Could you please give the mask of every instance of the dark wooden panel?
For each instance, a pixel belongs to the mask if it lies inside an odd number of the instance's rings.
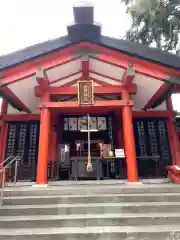
[[[141,156],[145,156],[148,155],[147,150],[147,137],[145,131],[144,121],[142,120],[137,121],[139,120],[135,121],[134,122],[135,139],[136,145],[136,151],[137,155],[143,157]]]
[[[14,150],[16,150],[16,146],[17,132],[17,125],[14,123],[10,124],[9,124],[8,128],[7,139],[6,144],[6,148],[5,157],[11,156],[15,155],[16,151]]]
[[[158,130],[159,136],[158,134],[159,140],[160,154],[162,158],[163,162],[163,165],[171,164],[172,163],[171,161],[171,157],[169,145],[169,141],[168,136],[166,122],[164,121],[158,121]]]
[[[5,158],[9,156],[20,156],[23,158],[22,159],[19,166],[18,179],[22,179],[22,180],[35,178],[37,159],[38,148],[39,134],[39,121],[22,121],[20,122],[9,122],[8,127],[7,139],[6,144]]]
[[[136,147],[136,151],[138,164],[139,175],[143,177],[153,177],[157,176],[161,177],[165,175],[165,167],[171,163],[171,156],[170,152],[168,136],[167,131],[166,119],[159,119],[154,118],[150,119],[134,119],[134,131]],[[157,156],[161,156],[158,159]]]

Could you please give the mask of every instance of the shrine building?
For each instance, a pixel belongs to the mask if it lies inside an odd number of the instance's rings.
[[[140,179],[151,178],[169,178],[174,182],[179,183],[180,179],[179,174],[180,167],[179,140],[171,98],[171,94],[180,92],[180,60],[178,56],[139,44],[133,44],[121,39],[116,39],[101,35],[101,26],[94,23],[94,6],[77,6],[73,8],[74,18],[74,24],[67,27],[68,35],[38,44],[4,56],[0,56],[0,94],[3,100],[1,110],[0,159],[1,163],[10,156],[21,156],[18,172],[18,180],[29,181],[36,181],[36,184],[46,184],[51,180],[120,179],[126,179],[130,182],[136,182]]]

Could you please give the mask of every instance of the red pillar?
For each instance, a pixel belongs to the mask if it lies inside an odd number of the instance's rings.
[[[4,120],[4,115],[8,114],[7,113],[8,103],[5,99],[2,100],[1,111],[1,126],[0,141],[0,163],[3,162],[4,158],[5,149],[6,145],[7,129],[7,124]]]
[[[137,182],[138,180],[138,175],[137,166],[136,155],[135,144],[133,127],[132,118],[132,107],[128,105],[127,105],[123,107],[122,112],[123,125],[124,141],[125,151],[126,157],[127,171],[128,181],[131,182]],[[129,95],[127,92],[123,92],[122,95],[122,99],[128,101],[129,99]]]
[[[36,184],[47,184],[48,182],[47,176],[48,168],[49,147],[49,140],[50,122],[50,113],[48,108],[43,108],[41,109],[40,128],[39,146],[38,159],[37,173],[36,180]]]
[[[169,115],[169,116],[167,120],[167,124],[168,130],[169,140],[171,151],[172,158],[173,162],[173,164],[180,166],[180,143],[178,139],[178,137],[175,125],[175,120],[173,110],[172,101],[170,96],[167,101],[167,108]]]

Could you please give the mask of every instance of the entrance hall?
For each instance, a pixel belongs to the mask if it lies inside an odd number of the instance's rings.
[[[36,184],[47,185],[49,180],[83,180],[126,179],[130,182],[137,182],[139,178],[164,178],[169,177],[172,181],[180,182],[179,172],[180,160],[179,140],[175,126],[175,120],[170,94],[179,92],[179,57],[140,45],[132,44],[120,39],[115,39],[101,35],[101,27],[95,24],[93,17],[93,7],[74,7],[74,24],[67,27],[67,36],[61,37],[50,42],[40,44],[9,55],[1,59],[0,71],[2,75],[0,93],[3,97],[1,113],[0,158],[1,163],[10,156],[20,156],[18,175],[18,180],[36,180]],[[167,168],[171,164],[176,173],[167,173]],[[84,19],[89,16],[89,22],[85,24]],[[11,60],[17,58],[17,63]]]
[[[87,116],[80,114],[56,114],[57,124],[54,128],[56,132],[55,146],[53,151],[55,155],[55,159],[50,159],[48,170],[49,180],[80,180],[113,179],[127,179],[126,158],[115,158],[115,149],[123,149],[124,143],[124,139],[122,125],[122,119],[120,119],[120,129],[115,126],[119,115],[113,112],[106,114],[91,114],[90,117],[90,151],[92,159],[93,171],[89,174],[86,169],[87,164],[88,150]],[[171,157],[166,122],[165,118],[158,119],[154,118],[147,119],[145,118],[133,118],[133,126],[135,139],[136,155],[139,178],[161,178],[166,176],[166,166],[171,164]],[[36,175],[39,131],[39,121],[29,122],[20,121],[18,122],[9,122],[5,157],[13,155],[23,155],[25,160],[20,165],[18,180],[34,180]]]

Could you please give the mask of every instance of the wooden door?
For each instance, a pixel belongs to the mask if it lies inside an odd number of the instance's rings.
[[[21,156],[22,159],[19,166],[18,177],[19,180],[23,180],[34,179],[36,175],[36,171],[37,157],[38,152],[39,132],[39,121],[22,121],[20,122],[9,122],[8,125],[8,130],[7,137],[5,155],[5,159],[9,156]]]
[[[136,149],[137,159],[138,165],[139,175],[143,177],[163,177],[165,174],[165,169],[167,165],[171,164],[171,155],[169,146],[169,142],[167,130],[166,119],[136,119],[133,121],[134,125],[134,130]],[[159,159],[155,158],[159,155]]]

